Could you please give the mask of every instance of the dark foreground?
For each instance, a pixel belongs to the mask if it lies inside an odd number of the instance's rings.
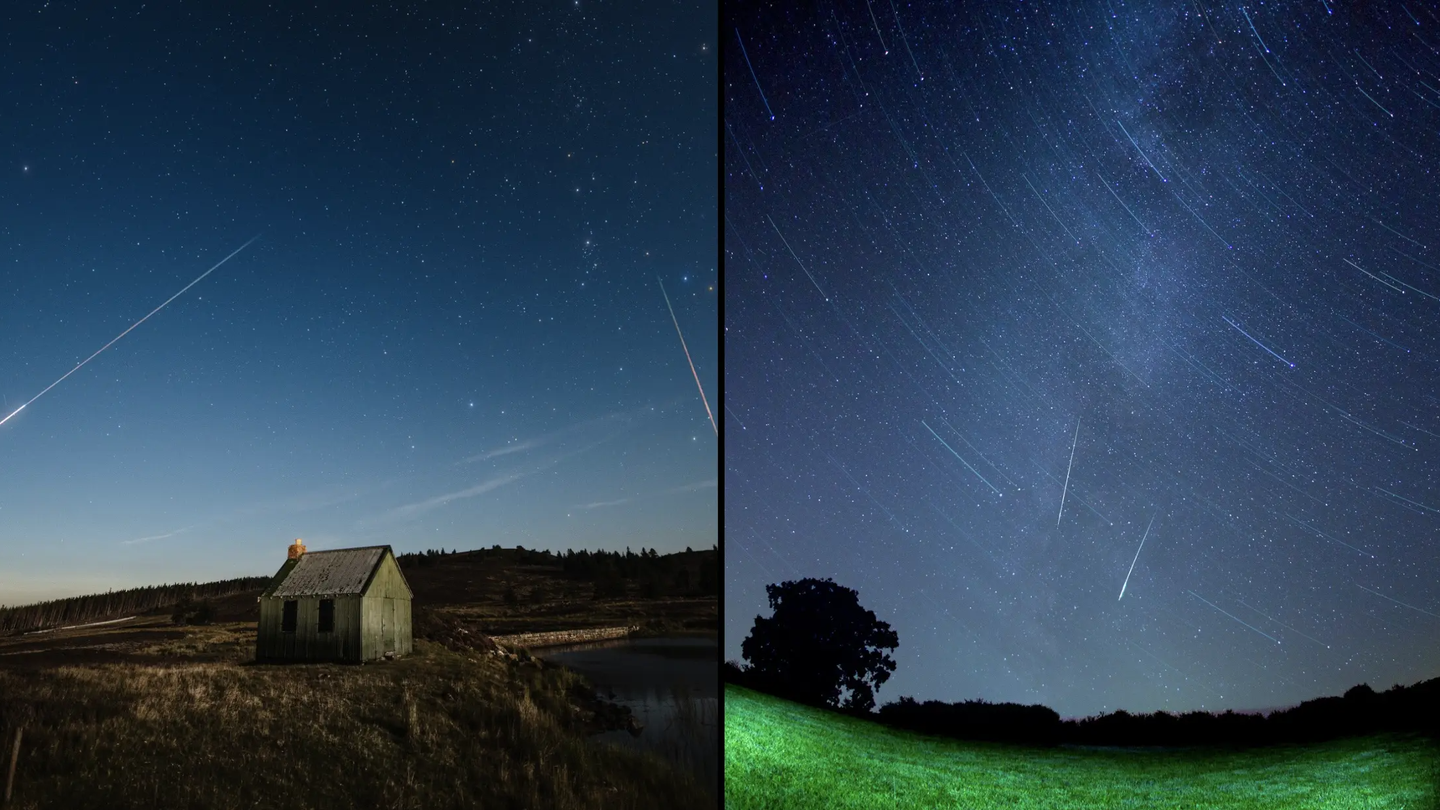
[[[420,640],[416,655],[398,661],[362,666],[321,665],[271,666],[248,662],[254,635],[243,626],[172,629],[144,626],[90,634],[68,631],[68,642],[11,639],[0,645],[0,748],[7,766],[17,728],[24,726],[12,807],[397,808],[595,808],[708,807],[715,801],[692,777],[654,756],[597,745],[586,737],[594,728],[593,706],[576,697],[584,686],[573,672],[538,661],[475,650],[458,652]]]
[[[718,696],[719,676],[716,668],[718,641],[713,638],[682,637],[626,639],[537,651],[548,661],[561,664],[584,675],[602,695],[629,710],[644,730],[634,735],[622,730],[607,731],[596,738],[602,742],[654,752],[693,775],[703,784],[718,788],[720,755]]]

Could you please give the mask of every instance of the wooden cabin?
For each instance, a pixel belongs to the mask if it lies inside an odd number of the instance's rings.
[[[289,550],[288,558],[261,596],[256,655],[259,661],[330,661],[363,662],[412,653],[411,592],[389,545],[309,552],[298,538]]]

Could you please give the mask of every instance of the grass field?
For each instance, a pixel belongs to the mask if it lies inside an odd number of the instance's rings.
[[[468,629],[492,636],[616,626],[641,626],[640,635],[657,636],[696,635],[716,636],[719,624],[718,598],[700,588],[703,567],[715,565],[716,550],[679,552],[657,558],[674,579],[683,572],[687,587],[669,580],[648,592],[642,579],[620,580],[617,592],[595,600],[596,581],[565,569],[558,558],[536,559],[536,553],[510,549],[481,549],[444,555],[425,562],[402,555],[401,567],[413,592],[415,611],[428,611],[446,622],[458,621]],[[0,608],[0,625],[12,624],[22,631],[138,616],[169,617],[171,604],[149,605],[140,593],[105,594],[110,610],[81,611],[77,602],[50,605],[53,614],[72,618],[25,624],[26,617],[35,618],[31,607]],[[264,589],[260,586],[208,600],[216,612],[214,622],[257,622],[259,614],[256,598]]]
[[[558,564],[534,565],[523,552],[489,550],[448,555],[404,570],[414,594],[416,655],[372,665],[257,665],[254,660],[258,589],[213,598],[213,624],[176,627],[169,607],[117,600],[137,609],[58,622],[68,626],[30,634],[0,636],[0,783],[6,778],[17,730],[22,730],[11,809],[50,808],[355,808],[630,808],[634,809],[714,807],[714,787],[683,757],[597,744],[588,735],[621,719],[594,702],[579,675],[527,655],[503,654],[488,637],[503,632],[536,632],[637,624],[650,634],[717,634],[718,600],[695,589],[649,590],[632,581],[597,601],[594,583],[566,573]],[[673,562],[700,582],[699,565],[712,551],[679,554]]]
[[[1282,746],[1244,751],[1208,749],[1141,751],[1037,749],[927,737],[796,704],[727,684],[724,703],[725,803],[727,810],[802,810],[826,808],[914,808],[927,807],[1045,809],[1076,808],[1143,808],[1149,810],[1216,808],[1295,810],[1386,809],[1433,810],[1440,806],[1440,745],[1414,736],[1385,735],[1304,746]]]
[[[33,656],[24,652],[0,657],[0,744],[7,767],[17,727],[24,728],[12,802],[15,810],[50,808],[303,808],[307,810],[483,808],[697,808],[713,806],[713,798],[689,775],[654,756],[590,743],[580,728],[585,722],[570,697],[579,677],[560,667],[490,655],[458,653],[420,640],[415,656],[373,665],[257,665],[245,659],[253,643],[253,627],[187,628],[175,638],[144,629],[105,632],[109,646],[139,646],[127,659],[55,666],[11,666]]]

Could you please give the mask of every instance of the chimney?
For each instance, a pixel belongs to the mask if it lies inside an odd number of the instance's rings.
[[[289,546],[287,559],[299,559],[305,553],[306,549],[301,539],[297,537],[293,544]]]

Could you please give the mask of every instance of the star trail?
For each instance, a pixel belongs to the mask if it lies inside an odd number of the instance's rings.
[[[1378,690],[1440,675],[1440,510],[1440,256],[1433,236],[1440,227],[1440,16],[1426,6],[1347,8],[1325,2],[1253,5],[1090,2],[1057,7],[866,2],[801,10],[785,4],[733,5],[736,45],[724,57],[726,658],[736,658],[756,615],[767,614],[764,585],[787,579],[833,576],[899,632],[898,668],[878,698],[1043,702],[1068,717],[1122,708],[1135,711],[1281,707],[1367,682]]]

